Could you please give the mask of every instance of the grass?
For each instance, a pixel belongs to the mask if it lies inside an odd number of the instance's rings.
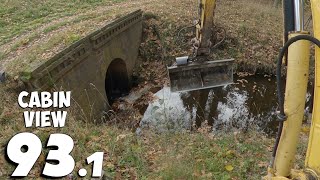
[[[42,62],[51,57],[60,51],[64,48],[79,40],[84,36],[84,32],[82,30],[83,27],[87,27],[90,22],[91,21],[85,21],[80,24],[75,24],[71,26],[72,30],[63,31],[55,34],[52,34],[50,38],[46,40],[43,44],[38,44],[28,49],[29,50],[15,60],[8,64],[7,69],[7,70],[13,74],[17,73],[22,69],[35,65]],[[22,45],[24,41],[20,42],[19,41],[17,46],[12,46],[16,49]],[[26,41],[28,42],[35,37],[33,36],[34,37],[29,37]]]
[[[114,3],[121,2],[121,0],[85,0],[80,2],[79,0],[71,0],[65,1],[61,0],[49,1],[51,0],[40,1],[36,0],[32,1],[22,0],[24,1],[14,0],[2,0],[2,5],[0,8],[0,18],[1,16],[0,25],[0,40],[1,44],[5,43],[11,38],[22,33],[33,30],[35,28],[45,23],[52,21],[52,20],[66,16],[74,15],[87,10],[92,9],[100,5],[110,5]]]
[[[197,4],[194,0],[179,2],[168,0],[158,2],[158,0],[152,0],[144,2],[140,1],[134,2],[142,4],[140,6],[136,5],[132,2],[109,0],[103,0],[81,1],[83,3],[78,3],[78,1],[50,1],[46,0],[39,3],[35,1],[22,1],[22,6],[14,0],[12,1],[4,1],[5,6],[0,11],[0,13],[5,21],[3,29],[0,34],[0,41],[4,50],[0,49],[3,53],[0,60],[4,61],[4,67],[7,72],[14,74],[22,70],[32,62],[38,63],[51,57],[55,52],[48,55],[43,55],[43,52],[33,53],[31,59],[29,55],[31,51],[39,46],[44,47],[55,48],[45,43],[51,43],[47,40],[55,37],[51,34],[62,34],[66,31],[70,31],[77,36],[82,37],[102,25],[104,21],[114,18],[116,14],[123,14],[141,7],[145,12],[150,12],[157,17],[157,30],[160,34],[162,38],[161,43],[165,50],[166,54],[170,60],[177,56],[191,54],[190,47],[188,44],[177,41],[177,32],[183,27],[190,26],[197,14]],[[223,48],[214,49],[213,59],[235,58],[239,64],[244,64],[244,70],[255,70],[259,66],[263,66],[269,72],[274,71],[274,65],[273,61],[281,44],[281,11],[272,7],[272,4],[262,1],[258,2],[249,0],[218,2],[216,16],[216,21],[219,27],[226,29],[227,33],[227,40],[222,44]],[[257,43],[263,44],[266,42],[273,45],[267,47],[263,46],[258,52],[253,48]],[[56,49],[64,48],[70,44],[64,42],[74,42],[67,40],[63,41]],[[148,55],[148,59],[158,58],[152,50]],[[120,2],[125,8],[114,7]],[[165,4],[171,4],[174,6],[164,8]],[[185,42],[189,42],[192,36],[188,36]],[[78,26],[87,27],[79,31]],[[236,38],[238,42],[229,41]],[[153,42],[148,47],[155,46]],[[261,26],[262,19],[265,23]],[[31,8],[25,8],[26,5]],[[24,66],[15,66],[22,64]],[[247,5],[249,1],[250,6]]]
[[[99,14],[93,13],[94,14],[85,15],[81,15],[74,19],[70,21],[62,21],[47,27],[43,30],[43,33],[48,33],[52,31],[56,30],[62,27],[62,26],[69,25],[70,25],[81,22],[82,21],[93,19],[99,17]]]
[[[235,136],[231,134],[224,135],[220,134],[215,136],[202,134],[189,134],[179,133],[174,135],[170,134],[165,138],[160,138],[166,140],[166,144],[160,144],[166,149],[168,154],[158,160],[158,164],[164,164],[164,168],[160,172],[156,173],[155,177],[159,176],[165,179],[187,179],[191,177],[194,179],[202,178],[209,179],[258,179],[260,178],[265,167],[255,166],[260,163],[266,162],[268,158],[268,154],[267,149],[263,146],[272,142],[267,139],[261,139],[264,145],[255,142],[249,139],[244,140],[250,136],[249,134],[244,134]],[[258,155],[262,158],[260,160],[254,157]],[[228,166],[233,168],[229,169],[228,170]]]
[[[240,133],[228,133],[216,134],[181,131],[176,133],[172,132],[157,134],[150,130],[143,131],[139,136],[127,130],[120,129],[114,126],[107,126],[103,124],[97,125],[89,123],[84,123],[69,117],[67,127],[60,130],[48,129],[26,130],[21,124],[22,119],[16,119],[15,125],[11,124],[5,131],[1,133],[0,144],[4,144],[10,139],[12,135],[20,132],[29,131],[33,132],[40,138],[42,142],[45,142],[51,133],[64,133],[70,135],[75,141],[75,145],[72,154],[76,162],[75,171],[85,166],[84,159],[97,151],[104,151],[105,155],[103,166],[104,175],[109,178],[122,179],[212,179],[250,179],[254,180],[266,175],[266,171],[271,149],[272,149],[273,141],[256,132]],[[0,172],[2,172],[4,177],[15,168],[0,158]],[[37,177],[44,161],[45,154],[44,153],[31,172],[31,177]],[[0,119],[2,123],[4,119]]]
[[[5,55],[5,53],[0,51],[0,62],[2,60]]]
[[[68,33],[60,34],[56,35],[51,39],[43,46],[39,45],[29,50],[21,59],[17,59],[17,61],[12,62],[8,68],[10,72],[17,72],[18,69],[22,69],[20,68],[17,67],[29,67],[31,62],[39,63],[44,60],[38,56],[40,56],[48,50],[54,47],[56,47],[60,44],[64,42],[70,42],[72,41],[71,36],[76,36],[71,33],[70,32]],[[63,40],[67,40],[67,38],[71,40],[65,41]]]
[[[15,81],[11,80],[6,85],[0,84],[0,99],[2,103],[0,106],[0,124],[2,128],[0,134],[0,179],[8,176],[16,168],[4,159],[5,147],[9,140],[16,134],[20,132],[31,132],[37,135],[41,140],[44,145],[50,134],[57,133],[62,133],[67,134],[73,138],[75,142],[75,146],[72,152],[72,155],[76,162],[76,164],[73,175],[77,177],[76,173],[79,169],[84,167],[89,169],[84,160],[94,152],[103,151],[105,154],[103,162],[103,166],[104,176],[114,179],[220,179],[250,179],[254,180],[266,175],[268,162],[269,161],[274,140],[269,138],[258,132],[253,131],[243,132],[217,132],[214,134],[206,131],[206,127],[201,128],[197,131],[186,131],[157,133],[151,129],[147,129],[143,130],[138,134],[129,129],[116,125],[109,125],[102,123],[96,124],[79,120],[72,115],[78,112],[72,108],[68,110],[68,116],[65,128],[58,129],[50,128],[40,128],[42,129],[30,128],[26,129],[23,124],[22,111],[16,104],[17,98],[17,92],[21,88]],[[36,164],[30,173],[29,178],[38,178],[43,166],[48,149],[43,148],[43,152]],[[305,148],[305,144],[301,144],[299,148],[297,167],[302,167]],[[307,142],[307,139],[302,138],[301,142]]]
[[[22,111],[17,104],[17,95],[24,87],[17,81],[10,79],[7,84],[0,84],[0,178],[6,178],[14,167],[4,160],[5,147],[10,138],[19,132],[34,132],[44,143],[51,133],[64,133],[70,135],[75,141],[75,147],[72,154],[76,161],[75,172],[80,168],[85,166],[84,159],[97,151],[105,151],[105,157],[103,167],[105,176],[116,179],[250,179],[257,179],[266,174],[267,165],[271,154],[273,139],[267,138],[258,132],[237,133],[229,132],[215,134],[193,131],[170,132],[158,134],[151,130],[144,130],[139,136],[130,129],[120,128],[116,125],[98,124],[83,122],[69,114],[66,127],[61,129],[25,129],[23,125]],[[44,0],[0,0],[0,53],[0,61],[11,77],[16,75],[19,71],[33,63],[40,63],[51,57],[62,49],[83,37],[88,33],[101,26],[108,20],[116,15],[125,13],[140,7],[145,11],[149,11],[150,21],[145,21],[146,27],[156,27],[162,41],[153,40],[143,44],[145,59],[152,61],[161,59],[159,48],[164,46],[167,54],[164,58],[191,53],[189,45],[176,43],[178,30],[191,24],[197,13],[197,2],[192,0],[184,1],[165,0],[135,1],[115,0],[80,0],[56,1]],[[273,60],[276,55],[281,44],[281,37],[280,10],[274,8],[264,1],[242,0],[235,1],[218,1],[216,16],[216,24],[227,30],[227,37],[225,43],[219,48],[214,50],[213,58],[224,58],[235,57],[238,62],[242,62],[251,69],[255,69],[258,61],[262,61],[261,65],[266,67],[266,72],[273,68]],[[48,151],[46,149],[30,174],[31,177],[37,178],[45,160],[45,156]],[[305,145],[300,145],[297,166],[302,168]],[[149,39],[151,28],[145,28],[145,38]],[[118,3],[123,3],[121,7],[109,8]],[[261,44],[259,52],[253,47]],[[73,109],[71,113],[78,113]]]
[[[103,21],[109,17],[112,11],[108,10],[110,11],[104,12],[106,11],[100,12],[93,12],[88,14],[80,15],[73,19],[59,22],[55,23],[44,28],[40,31],[35,31],[31,33],[30,33],[24,37],[22,37],[17,40],[11,45],[10,50],[7,50],[1,57],[0,55],[0,60],[2,60],[6,58],[10,55],[10,52],[12,54],[17,51],[21,48],[26,47],[29,49],[27,46],[31,44],[32,47],[32,42],[33,42],[44,37],[49,36],[54,33],[57,34],[61,33],[60,29],[66,26],[72,29],[76,29],[75,26],[83,25],[84,23],[84,26],[89,23],[91,22],[90,27],[96,27],[95,23],[97,23]],[[79,33],[79,32],[72,32],[74,33],[78,33],[73,35],[78,37],[70,41],[70,39],[64,39],[64,42],[65,46],[72,44],[74,42],[84,36],[83,32]],[[84,32],[89,32],[93,28],[87,28]],[[34,55],[33,60],[38,60],[36,59],[40,57],[35,56]],[[21,59],[25,59],[27,56],[28,60],[28,55],[26,55],[26,57],[22,57]],[[53,48],[50,46],[46,45],[44,46],[48,47]],[[15,68],[19,70],[18,66]],[[101,14],[105,14],[102,17]],[[34,54],[37,55],[41,55],[39,54]]]
[[[22,112],[17,109],[11,114],[7,108],[0,118],[0,123],[6,128],[1,131],[0,136],[0,144],[5,145],[12,136],[19,132],[34,132],[44,144],[51,133],[64,133],[70,135],[75,141],[75,145],[72,154],[76,162],[75,172],[81,167],[85,167],[84,159],[97,151],[104,151],[105,153],[103,168],[106,177],[121,179],[131,178],[146,179],[224,179],[257,179],[267,171],[265,166],[257,166],[257,164],[266,164],[270,153],[267,147],[271,146],[272,141],[253,132],[246,134],[217,134],[190,132],[185,131],[157,134],[150,130],[143,131],[139,136],[127,130],[120,129],[115,126],[107,126],[103,124],[98,125],[78,121],[69,116],[67,123],[67,127],[60,130],[56,130],[51,128],[45,129],[25,129],[22,122],[22,118],[18,118]],[[30,173],[30,177],[38,177],[48,151],[45,149],[37,163]],[[4,178],[15,168],[5,161],[1,155],[0,160],[0,173]],[[225,166],[232,166],[234,170],[227,170]],[[0,153],[4,154],[4,146],[1,146]],[[252,137],[259,137],[259,141],[253,140]]]

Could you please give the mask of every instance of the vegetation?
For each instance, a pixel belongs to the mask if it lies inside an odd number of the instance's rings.
[[[1,18],[0,23],[0,38],[1,45],[6,42],[13,37],[29,31],[31,31],[43,24],[66,16],[71,16],[79,13],[85,11],[91,10],[96,7],[103,5],[111,5],[117,2],[121,2],[121,0],[83,0],[85,1],[77,0],[71,0],[67,1],[57,0],[53,1],[47,0],[43,1],[11,0],[2,0],[0,10],[0,14]]]
[[[114,0],[0,0],[0,68],[8,72],[9,78],[6,84],[0,84],[0,179],[5,178],[15,169],[4,158],[6,144],[11,137],[20,132],[34,132],[44,142],[51,133],[65,133],[69,135],[77,142],[72,153],[76,161],[76,170],[84,166],[84,159],[96,151],[105,151],[104,168],[105,177],[121,179],[258,179],[265,174],[274,140],[258,132],[225,132],[213,134],[204,127],[194,131],[170,132],[158,134],[151,129],[138,133],[124,125],[110,124],[103,123],[98,125],[76,119],[72,116],[68,116],[66,128],[58,129],[26,129],[23,124],[22,111],[17,104],[17,95],[23,88],[16,76],[18,72],[34,63],[42,62],[95,29],[102,26],[109,20],[141,7],[145,12],[144,40],[142,44],[141,60],[151,66],[155,62],[153,69],[159,68],[159,60],[190,53],[190,49],[187,43],[193,36],[191,31],[182,32],[182,36],[177,38],[177,33],[182,27],[190,26],[197,15],[197,1],[191,0],[180,1],[170,0],[139,0],[133,1]],[[225,29],[227,36],[225,42],[214,51],[213,58],[224,58],[235,57],[239,70],[255,72],[274,72],[274,61],[281,43],[281,10],[273,7],[273,1],[268,2],[261,0],[238,0],[236,1],[218,1],[216,16],[216,26]],[[46,154],[43,153],[30,174],[34,179],[39,176]],[[304,150],[304,145],[299,150],[297,166],[302,166]],[[149,71],[149,76],[143,77],[149,85],[155,82],[150,77],[157,74]],[[128,115],[119,118],[134,121]]]
[[[60,51],[74,41],[65,40],[66,37],[77,36],[76,40],[86,35],[96,29],[102,26],[109,20],[138,8],[151,13],[158,17],[156,24],[162,38],[162,43],[169,58],[178,55],[191,54],[190,49],[187,43],[193,35],[189,31],[181,33],[182,37],[177,37],[177,33],[181,28],[192,25],[193,21],[197,16],[197,2],[191,0],[180,2],[169,0],[162,1],[154,0],[129,2],[122,0],[62,1],[58,0],[54,1],[19,1],[15,0],[11,1],[3,0],[3,5],[0,10],[0,59],[3,69],[12,74],[16,74],[25,68],[44,61]],[[216,49],[213,58],[228,58],[232,57],[236,59],[240,70],[253,71],[271,72],[275,69],[273,63],[281,43],[281,31],[282,29],[281,10],[273,8],[272,2],[244,0],[238,1],[218,1],[218,5],[216,11],[216,26],[226,30],[227,37],[225,43]],[[170,7],[162,8],[169,3]],[[262,21],[264,21],[264,26],[260,26]],[[272,46],[266,46],[263,44],[272,44]]]
[[[105,177],[120,179],[126,178],[131,179],[184,179],[189,178],[196,179],[200,178],[205,179],[256,179],[265,174],[268,161],[272,147],[273,141],[258,133],[254,132],[242,133],[238,132],[225,134],[221,133],[213,134],[208,131],[207,127],[200,128],[194,132],[185,131],[157,134],[152,130],[147,130],[137,133],[119,127],[115,125],[110,126],[103,124],[98,126],[92,123],[87,123],[77,120],[70,115],[67,121],[66,128],[58,129],[51,128],[39,129],[26,129],[21,118],[22,111],[16,104],[16,92],[11,89],[14,84],[11,86],[1,86],[0,91],[6,96],[1,99],[5,106],[2,106],[0,110],[1,115],[0,122],[2,128],[0,134],[1,154],[5,155],[5,145],[12,136],[20,132],[33,132],[40,138],[42,142],[45,142],[51,133],[64,133],[70,135],[75,141],[75,147],[72,154],[76,161],[76,171],[81,167],[85,167],[85,163],[84,159],[96,151],[104,151],[105,155],[103,168]],[[5,161],[4,156],[0,156],[0,176],[7,177],[15,168]],[[46,154],[43,153],[31,172],[29,177],[38,177],[45,160]]]

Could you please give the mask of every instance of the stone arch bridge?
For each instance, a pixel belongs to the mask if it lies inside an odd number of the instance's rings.
[[[99,116],[103,110],[108,110],[113,99],[112,98],[120,95],[120,94],[129,90],[131,83],[131,76],[137,59],[142,33],[142,10],[137,10],[108,24],[104,27],[90,34],[72,45],[47,61],[26,71],[21,73],[21,78],[25,83],[30,91],[42,91],[46,90],[55,91],[63,90],[71,92],[73,103],[71,105],[77,107],[78,114],[86,120],[91,120]]]

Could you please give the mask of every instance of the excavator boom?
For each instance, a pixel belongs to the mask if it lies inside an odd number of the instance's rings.
[[[288,12],[292,12],[291,17],[293,20],[294,24],[291,23],[294,30],[289,32],[287,37],[283,38],[288,40],[285,44],[278,59],[277,77],[278,81],[278,92],[280,112],[279,115],[280,119],[278,136],[276,141],[272,159],[269,167],[268,174],[264,179],[267,180],[279,180],[292,179],[307,180],[312,179],[316,180],[320,179],[320,158],[319,154],[320,150],[320,104],[319,106],[320,98],[319,86],[320,74],[320,66],[319,62],[320,54],[320,0],[310,0],[311,4],[313,24],[314,37],[310,36],[308,32],[304,31],[304,24],[303,19],[304,15],[303,0],[284,0],[284,5],[288,6],[283,8]],[[301,170],[293,169],[295,160],[304,113],[306,92],[307,92],[310,54],[310,41],[317,45],[315,51],[315,86],[314,103],[312,115],[312,122],[310,130],[308,147],[305,164],[305,168]],[[281,56],[287,50],[287,68],[285,94],[281,93]],[[289,19],[291,15],[284,13]],[[293,3],[293,6],[289,5]]]
[[[233,83],[233,59],[217,60],[211,60],[209,57],[213,45],[214,19],[214,12],[216,4],[216,0],[201,0],[199,4],[199,18],[198,22],[196,26],[196,37],[192,41],[192,45],[193,53],[192,57],[185,56],[176,58],[176,62],[174,66],[168,67],[168,71],[170,82],[171,87],[171,91],[175,92],[178,91],[189,91],[210,88],[227,85]]]

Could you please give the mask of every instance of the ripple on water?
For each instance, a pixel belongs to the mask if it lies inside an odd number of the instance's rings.
[[[163,131],[172,130],[191,129],[194,124],[197,128],[205,121],[216,130],[229,130],[233,128],[242,130],[253,129],[262,131],[268,134],[274,134],[277,128],[276,113],[277,108],[276,85],[275,78],[256,76],[250,76],[245,78],[235,77],[235,84],[223,87],[206,90],[179,93],[175,92],[171,92],[169,87],[165,87],[155,94],[156,100],[149,104],[140,123],[140,127],[152,127],[158,130]],[[307,98],[310,97],[310,93],[308,93]]]

